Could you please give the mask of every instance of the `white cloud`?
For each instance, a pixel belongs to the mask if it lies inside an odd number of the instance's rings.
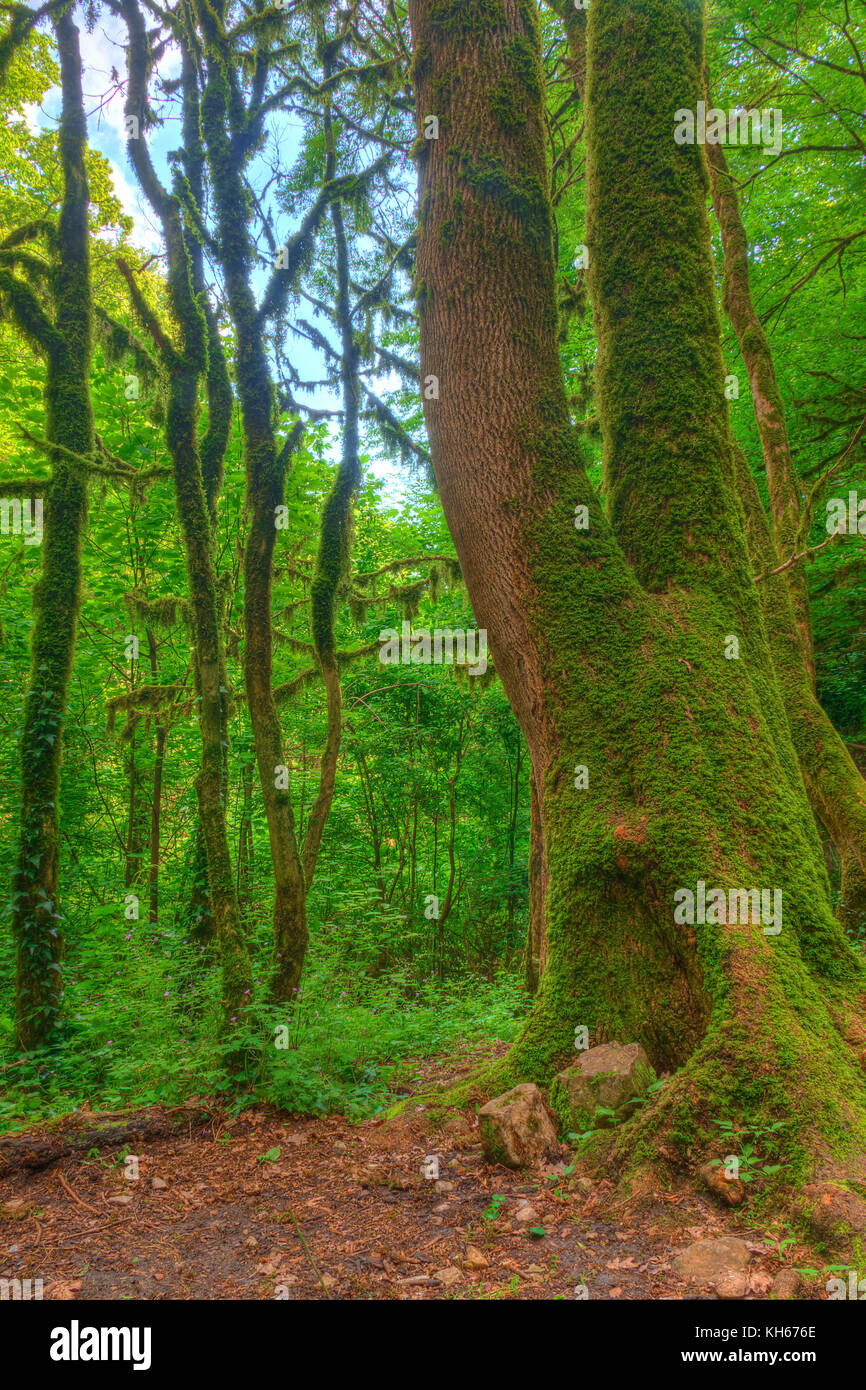
[[[161,253],[163,249],[162,238],[155,219],[149,207],[145,203],[139,189],[130,180],[126,173],[111,156],[105,155],[111,171],[114,188],[126,214],[133,218],[132,240],[137,246],[151,253]]]

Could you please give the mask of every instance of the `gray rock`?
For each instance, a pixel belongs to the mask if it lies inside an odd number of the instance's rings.
[[[746,1289],[745,1275],[750,1257],[748,1247],[744,1241],[731,1237],[704,1239],[691,1244],[672,1260],[671,1267],[674,1274],[700,1286],[716,1289],[722,1297],[735,1298],[744,1296]],[[743,1275],[743,1293],[735,1292],[739,1287],[739,1281],[732,1278],[737,1275]]]
[[[773,1300],[785,1300],[796,1299],[802,1288],[802,1277],[798,1271],[792,1268],[784,1268],[779,1270],[774,1279],[770,1296]]]
[[[487,1103],[478,1113],[482,1143],[485,1155],[489,1162],[516,1168],[534,1166],[558,1147],[557,1135],[539,1090],[533,1083],[523,1083]]]
[[[623,1046],[615,1042],[592,1048],[582,1054],[576,1064],[555,1076],[551,1097],[558,1111],[565,1107],[575,1128],[580,1131],[620,1122],[628,1117],[632,1111],[631,1100],[644,1096],[655,1076],[641,1044],[635,1043]],[[613,1110],[614,1118],[596,1116],[597,1107]]]
[[[866,1202],[856,1194],[832,1182],[807,1184],[802,1193],[805,1216],[814,1234],[830,1250],[844,1252],[849,1248],[856,1237],[866,1235]]]

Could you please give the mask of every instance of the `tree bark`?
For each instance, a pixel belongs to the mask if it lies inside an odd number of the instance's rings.
[[[724,255],[723,305],[737,335],[747,372],[769,490],[773,536],[781,562],[795,554],[801,514],[801,493],[791,457],[784,410],[769,343],[752,300],[749,281],[748,243],[735,188],[721,144],[706,144],[713,204],[720,230]],[[811,678],[814,683],[814,664],[805,565],[802,561],[784,572],[791,594],[800,641]]]
[[[657,1068],[677,1073],[622,1139],[622,1156],[664,1125],[668,1152],[684,1162],[702,1119],[752,1108],[794,1120],[791,1167],[808,1169],[823,1143],[850,1158],[866,1138],[863,1078],[831,1019],[829,996],[856,999],[863,972],[833,917],[819,839],[804,791],[747,551],[727,417],[706,208],[707,172],[701,147],[675,145],[673,112],[702,98],[703,10],[696,0],[598,0],[589,12],[587,82],[589,272],[598,333],[597,394],[604,439],[606,516],[590,484],[570,421],[557,351],[553,261],[536,14],[526,0],[476,0],[457,6],[410,0],[419,131],[428,112],[440,117],[440,139],[420,142],[418,267],[422,379],[439,378],[439,398],[424,401],[433,465],[473,607],[529,746],[537,781],[549,879],[545,902],[548,963],[526,1025],[506,1059],[483,1078],[484,1090],[550,1075],[571,1056],[575,1025],[587,1025],[593,1043],[612,1038],[642,1042]],[[772,937],[749,923],[677,923],[674,895],[701,882],[723,890],[782,889],[784,930]],[[575,789],[574,765],[589,767],[589,787]]]

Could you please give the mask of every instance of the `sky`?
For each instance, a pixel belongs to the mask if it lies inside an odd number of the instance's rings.
[[[112,71],[126,77],[125,26],[120,18],[102,9],[92,32],[88,32],[81,6],[76,10],[83,69],[83,84],[89,143],[104,156],[110,167],[116,195],[133,223],[131,242],[149,253],[162,254],[164,244],[155,218],[141,192],[127,158],[124,113],[125,96],[113,77]],[[164,184],[170,184],[167,153],[180,145],[180,115],[147,133],[151,157]],[[407,497],[411,482],[408,473],[389,458],[372,458],[369,467],[385,484],[386,500],[397,506]],[[325,375],[322,358],[309,344],[292,336],[289,343],[290,358],[304,380],[319,380]],[[50,88],[41,103],[29,106],[25,114],[32,130],[55,127],[60,109],[60,88]],[[280,142],[284,163],[290,166],[300,146],[302,125],[282,116],[274,131]],[[172,45],[160,61],[158,72],[161,78],[174,79],[180,74],[180,54]],[[317,407],[339,407],[338,397],[322,388],[313,393],[297,392],[298,397]],[[396,374],[370,382],[377,394],[400,386]],[[339,435],[333,428],[331,453],[336,460],[339,453]],[[316,325],[333,341],[333,333],[321,318]],[[266,277],[264,271],[255,275],[259,291]],[[311,306],[304,305],[303,316],[315,320]],[[285,239],[295,228],[286,224]],[[284,230],[277,221],[277,236]]]

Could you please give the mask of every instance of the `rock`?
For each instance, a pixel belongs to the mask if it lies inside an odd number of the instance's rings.
[[[594,1191],[595,1183],[588,1177],[582,1176],[575,1179],[573,1186],[576,1191],[585,1195],[589,1195]]]
[[[743,1297],[745,1293],[745,1274],[749,1260],[748,1245],[742,1240],[730,1237],[698,1240],[686,1248],[672,1260],[671,1267],[674,1274],[700,1286],[719,1289],[719,1285],[735,1274],[743,1274],[743,1293],[719,1294],[723,1297]]]
[[[118,1195],[116,1196],[109,1196],[107,1199],[108,1201],[116,1204],[125,1205],[131,1204],[133,1199],[130,1195]]]
[[[484,1152],[489,1162],[516,1168],[533,1166],[558,1147],[556,1131],[547,1111],[539,1089],[533,1083],[523,1083],[487,1103],[479,1112],[479,1121]]]
[[[540,1219],[536,1210],[530,1204],[525,1204],[515,1213],[515,1220],[522,1224],[530,1224],[537,1223]]]
[[[804,1215],[813,1232],[829,1249],[844,1250],[856,1236],[866,1235],[866,1202],[854,1193],[834,1183],[825,1182],[809,1184],[803,1190]]]
[[[802,1287],[802,1277],[796,1269],[790,1268],[780,1269],[774,1278],[770,1295],[771,1299],[780,1300],[796,1299]]]
[[[724,1163],[711,1164],[707,1163],[700,1168],[700,1176],[709,1190],[719,1197],[728,1205],[734,1207],[741,1204],[745,1196],[745,1187],[741,1180],[737,1178],[728,1177],[725,1172]]]
[[[455,1185],[451,1182],[446,1180],[437,1180],[435,1183],[435,1191],[439,1193],[445,1193],[453,1191]]]
[[[445,1287],[453,1286],[461,1281],[462,1275],[460,1270],[452,1266],[434,1272],[433,1277]]]
[[[730,1300],[739,1300],[745,1297],[748,1287],[747,1277],[745,1271],[733,1271],[722,1276],[714,1286],[719,1299]]]
[[[554,1077],[551,1096],[557,1110],[562,1114],[563,1106],[570,1116],[572,1125],[580,1132],[621,1122],[632,1112],[631,1101],[645,1095],[654,1077],[647,1056],[640,1044],[635,1043],[624,1046],[615,1042],[594,1047],[581,1054],[577,1063]],[[615,1117],[596,1117],[597,1107],[613,1110]]]
[[[157,1190],[168,1189],[168,1182],[160,1177],[154,1177],[152,1180],[152,1188]]]
[[[750,1274],[749,1283],[749,1289],[752,1294],[760,1298],[764,1298],[768,1296],[773,1285],[773,1278],[767,1271],[761,1270],[755,1270]]]
[[[478,1270],[488,1267],[489,1262],[482,1252],[476,1246],[468,1245],[464,1254],[463,1263],[465,1268]]]

